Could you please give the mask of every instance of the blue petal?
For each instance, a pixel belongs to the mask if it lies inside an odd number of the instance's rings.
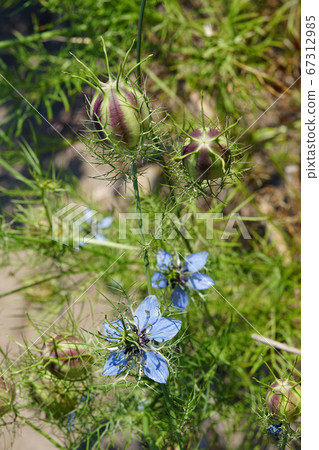
[[[68,415],[67,430],[70,431],[73,429],[74,425],[74,421],[76,414],[75,412],[72,412]]]
[[[172,292],[171,296],[171,300],[174,306],[177,308],[185,309],[187,306],[189,301],[187,292],[179,286]]]
[[[152,280],[152,287],[157,288],[164,288],[168,286],[168,282],[164,275],[160,272],[155,272],[152,277],[151,282]]]
[[[103,369],[102,374],[106,376],[116,375],[122,372],[126,368],[127,364],[131,357],[126,355],[124,350],[120,352],[111,352],[107,360]]]
[[[107,238],[101,233],[97,233],[95,237],[96,240],[102,242],[108,241],[107,240]]]
[[[208,275],[197,272],[188,278],[188,282],[190,286],[194,289],[199,290],[204,290],[210,287],[211,287],[215,284],[211,277],[208,276]]]
[[[102,325],[104,333],[108,341],[113,342],[118,342],[121,338],[121,336],[124,330],[121,320],[116,320],[114,321],[110,321],[109,323],[105,322]]]
[[[159,353],[156,353],[152,351],[147,351],[143,353],[142,361],[142,365],[144,374],[149,378],[159,383],[166,383],[169,373],[167,360]]]
[[[171,339],[177,334],[181,327],[182,322],[180,320],[164,318],[160,318],[151,328],[148,334],[150,338],[151,338],[158,342],[164,342]]]
[[[109,216],[107,217],[105,217],[98,223],[97,228],[100,229],[105,229],[110,227],[114,219],[113,217]]]
[[[92,223],[92,219],[95,214],[95,211],[94,211],[87,207],[84,212],[84,218],[86,223],[90,224]]]
[[[140,331],[141,331],[156,322],[159,317],[159,304],[155,295],[150,295],[143,300],[136,310],[134,314],[134,321]]]
[[[186,266],[185,264],[186,271],[191,272],[196,272],[200,271],[205,265],[209,254],[207,251],[203,252],[195,253],[187,257],[186,258]]]
[[[157,257],[157,264],[159,268],[163,271],[165,271],[170,270],[173,266],[173,258],[171,254],[164,250],[160,249],[158,252]]]

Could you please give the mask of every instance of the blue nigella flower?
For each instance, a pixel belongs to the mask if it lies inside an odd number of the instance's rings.
[[[266,429],[267,433],[272,435],[274,436],[278,436],[281,432],[282,430],[280,425],[272,424]]]
[[[110,216],[104,217],[100,222],[96,223],[92,223],[93,221],[93,217],[96,213],[89,208],[86,208],[83,214],[85,221],[86,224],[90,226],[91,230],[95,235],[94,234],[94,239],[98,241],[103,242],[107,241],[107,239],[103,233],[100,231],[110,227],[114,219]],[[84,240],[78,242],[78,247],[75,249],[78,251],[80,247],[85,245],[86,244],[85,237]],[[79,228],[83,231],[88,231],[83,228],[83,227]]]
[[[76,414],[76,411],[72,411],[74,412],[69,413],[68,418],[67,427],[67,431],[71,431],[74,427]],[[81,396],[80,403],[84,403],[87,398],[87,394],[85,393]]]
[[[174,264],[173,256],[165,250],[159,249],[157,256],[157,264],[160,270],[152,275],[152,286],[155,288],[165,288],[169,286],[174,289],[171,295],[171,299],[174,306],[183,309],[187,307],[189,299],[186,289],[189,287],[196,290],[203,290],[207,289],[215,284],[211,277],[203,273],[199,272],[205,265],[209,252],[199,252],[186,257],[184,266],[178,261]]]
[[[76,413],[75,412],[71,412],[68,416],[67,431],[71,431],[72,430],[74,426],[74,422],[76,415]]]
[[[112,342],[117,345],[116,350],[111,352],[103,369],[102,374],[107,376],[116,375],[124,371],[132,363],[130,367],[136,362],[139,362],[145,375],[151,379],[159,383],[166,383],[169,373],[168,364],[166,360],[158,351],[152,342],[153,341],[160,343],[168,341],[176,335],[180,329],[181,325],[181,321],[174,319],[165,318],[160,315],[159,304],[155,295],[150,295],[143,300],[134,313],[133,321],[117,320],[103,323],[103,330],[108,341]]]

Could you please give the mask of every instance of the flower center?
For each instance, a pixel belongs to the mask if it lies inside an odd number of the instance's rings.
[[[124,343],[125,347],[125,350],[126,354],[136,355],[137,354],[141,353],[142,349],[142,348],[146,346],[150,340],[147,335],[147,329],[143,329],[143,330],[139,332],[138,327],[134,324],[130,324],[130,327],[125,337]]]
[[[184,273],[184,269],[180,266],[173,266],[173,267],[170,271],[164,272],[164,275],[168,281],[169,285],[173,288],[177,287],[179,285],[183,285],[187,282],[187,278]]]

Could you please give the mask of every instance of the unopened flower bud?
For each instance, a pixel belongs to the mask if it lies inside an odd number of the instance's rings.
[[[40,379],[34,380],[31,385],[31,396],[41,408],[45,411],[47,415],[53,415],[56,419],[69,413],[74,409],[75,409],[83,393],[83,389],[78,389],[74,387],[74,384],[66,383],[62,380],[54,379],[49,376],[45,376]]]
[[[285,420],[288,422],[293,422],[300,416],[301,408],[301,390],[300,385],[297,385],[294,381],[286,379],[279,379],[272,383],[267,392],[266,397],[266,404],[270,412],[273,416],[279,420]]]
[[[1,417],[11,410],[11,405],[15,398],[15,390],[13,385],[7,380],[6,380],[2,377],[0,377],[0,417]]]
[[[100,137],[106,145],[111,146],[114,141],[125,148],[131,151],[135,149],[140,141],[141,135],[149,129],[151,120],[149,111],[145,99],[140,91],[127,83],[114,81],[106,83],[101,83],[102,92],[98,89],[91,103],[90,115],[98,132]]]
[[[183,162],[190,175],[195,179],[204,180],[213,180],[224,176],[226,172],[228,163],[230,158],[230,152],[227,148],[227,140],[223,135],[216,139],[216,138],[221,132],[213,128],[199,128],[190,133],[191,138],[188,138],[185,142],[182,150]]]
[[[76,380],[85,378],[88,374],[89,368],[90,367],[89,360],[92,357],[88,351],[87,347],[81,339],[74,336],[68,336],[58,335],[45,345],[43,346],[43,357],[46,368],[54,375],[59,378],[64,379]]]

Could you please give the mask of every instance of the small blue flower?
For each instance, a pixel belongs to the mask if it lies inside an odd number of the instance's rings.
[[[100,242],[106,242],[107,240],[106,236],[100,231],[110,227],[114,219],[110,216],[104,217],[101,221],[97,223],[93,223],[93,217],[95,214],[95,212],[91,210],[91,209],[87,207],[84,212],[83,214],[85,221],[86,224],[90,226],[92,232],[95,234],[94,239]],[[79,248],[83,246],[87,243],[85,239],[78,242],[78,246],[75,250],[79,251]],[[87,231],[82,227],[81,226],[81,231]]]
[[[273,435],[273,436],[277,436],[281,433],[282,429],[281,429],[280,425],[272,424],[266,429],[267,433]]]
[[[181,321],[174,319],[165,318],[160,315],[159,304],[155,296],[151,295],[143,300],[134,313],[133,321],[127,322],[123,320],[117,320],[103,323],[103,330],[108,341],[118,344],[116,350],[110,354],[103,369],[102,374],[106,376],[119,374],[125,370],[130,362],[134,363],[136,361],[140,362],[144,374],[151,379],[159,383],[166,383],[169,373],[167,361],[157,350],[152,343],[152,340],[159,343],[165,342],[173,338],[179,332],[181,325]]]
[[[67,431],[71,431],[74,427],[76,414],[76,411],[72,411],[74,412],[69,413],[68,418],[67,427]],[[84,403],[87,398],[87,394],[85,393],[81,396],[80,403]]]
[[[76,414],[75,412],[71,412],[68,416],[67,429],[67,431],[71,431],[72,430],[74,426],[74,422]]]
[[[98,241],[103,242],[107,241],[107,239],[104,235],[104,234],[99,231],[102,230],[106,229],[110,227],[113,221],[113,217],[109,216],[105,217],[101,220],[101,221],[97,223],[94,232],[95,230],[96,234],[95,239]]]
[[[203,290],[207,289],[215,284],[211,277],[198,271],[200,271],[205,266],[209,252],[199,252],[186,257],[185,261],[186,261],[185,265],[180,264],[180,262],[175,263],[171,254],[164,250],[160,249],[157,255],[157,264],[160,269],[160,271],[154,273],[152,277],[152,287],[162,289],[168,286],[172,287],[174,289],[171,295],[171,299],[174,306],[177,308],[183,309],[187,307],[189,299],[188,298],[188,294],[185,288],[189,287],[198,290]]]

